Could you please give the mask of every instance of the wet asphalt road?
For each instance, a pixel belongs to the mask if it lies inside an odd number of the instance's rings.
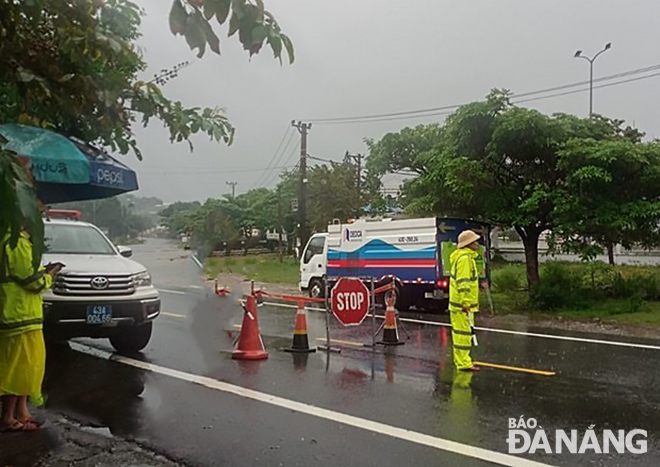
[[[151,240],[135,249],[135,258],[149,268],[163,299],[163,314],[157,321],[153,338],[146,350],[133,358],[192,375],[199,375],[271,395],[396,427],[507,454],[508,418],[533,417],[553,437],[556,429],[585,431],[592,424],[598,434],[602,429],[625,430],[640,428],[648,431],[648,454],[532,454],[520,456],[553,465],[660,465],[660,372],[657,365],[660,350],[480,331],[475,357],[480,361],[529,369],[555,371],[554,377],[490,368],[474,375],[456,375],[451,364],[451,345],[448,327],[429,324],[405,323],[410,338],[404,346],[372,349],[358,346],[371,341],[369,319],[358,328],[342,329],[333,323],[330,337],[339,341],[341,354],[316,353],[300,356],[278,350],[290,344],[294,322],[295,309],[265,305],[259,309],[259,320],[270,359],[258,363],[231,360],[232,342],[242,318],[238,290],[231,297],[217,298],[202,282],[198,266],[183,252],[162,240]],[[207,387],[89,355],[64,346],[49,348],[47,378],[48,412],[63,414],[83,424],[108,428],[115,436],[139,440],[174,460],[191,465],[265,466],[406,465],[492,465],[485,461],[404,440]],[[323,313],[308,311],[310,341],[316,345],[326,335]],[[569,336],[660,345],[655,341],[573,333]],[[105,340],[81,340],[77,341],[111,353],[112,349]],[[536,333],[561,334],[556,330],[529,329]],[[426,316],[427,320],[446,321],[446,317]]]

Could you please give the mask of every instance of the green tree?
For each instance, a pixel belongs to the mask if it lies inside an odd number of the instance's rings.
[[[136,205],[142,198],[131,196],[121,196],[99,200],[63,203],[52,207],[56,209],[80,210],[82,220],[93,224],[105,231],[114,240],[135,238],[141,233],[155,225],[150,216],[139,212]]]
[[[392,200],[383,195],[381,179],[384,174],[400,173],[423,175],[428,173],[429,158],[434,156],[436,147],[441,141],[442,126],[436,123],[425,125],[419,125],[413,128],[405,128],[398,132],[385,134],[378,142],[371,138],[364,139],[369,151],[366,160],[366,201],[370,204],[372,212],[384,212],[392,205]]]
[[[580,195],[574,192],[580,178],[594,173],[593,148],[588,145],[595,142],[616,151],[604,143],[620,142],[630,149],[627,156],[620,156],[619,161],[631,161],[641,153],[647,154],[647,169],[653,165],[647,153],[655,151],[654,147],[641,145],[641,134],[632,128],[623,128],[623,122],[602,117],[583,119],[563,114],[547,116],[537,111],[510,105],[507,92],[493,91],[484,102],[476,102],[461,107],[447,119],[433,148],[424,150],[423,160],[427,167],[426,172],[403,186],[405,204],[408,212],[418,215],[452,215],[485,220],[495,224],[516,229],[524,244],[529,288],[532,295],[539,285],[538,258],[539,235],[546,230],[557,230],[566,238],[592,236],[603,242],[596,227],[602,228],[611,214],[600,211],[590,211],[596,218],[585,227],[577,230],[576,221],[583,212],[595,206],[581,203]],[[626,225],[630,226],[631,216],[638,216],[641,228],[623,229],[627,233],[636,232],[637,238],[643,237],[657,224],[656,207],[643,197],[641,205],[632,200],[643,192],[626,194],[632,205],[621,208],[624,199],[613,196],[600,185],[600,202],[607,198],[609,205],[626,212]],[[639,188],[651,197],[654,174]],[[601,164],[608,164],[614,153],[601,154]],[[622,176],[632,176],[636,166],[632,164]],[[611,164],[609,171],[616,170],[616,164]],[[418,160],[422,153],[408,160]],[[582,158],[572,156],[582,153]]]
[[[357,185],[357,165],[347,159],[340,163],[322,164],[311,168],[308,173],[308,201],[307,210],[309,223],[313,231],[320,232],[326,231],[328,224],[335,219],[339,219],[343,222],[350,218],[358,217],[365,203],[365,196],[359,192]]]
[[[14,122],[50,128],[124,154],[132,150],[141,158],[138,144],[131,130],[134,123],[146,125],[154,118],[160,119],[170,132],[170,141],[188,141],[192,150],[191,135],[202,132],[215,141],[230,144],[234,135],[234,129],[220,108],[187,108],[180,102],[167,99],[156,82],[145,82],[137,77],[147,67],[136,43],[143,11],[130,0],[31,0],[0,2],[0,123]],[[261,0],[173,0],[169,26],[174,34],[182,34],[192,49],[203,55],[207,45],[216,53],[220,53],[219,40],[210,22],[214,18],[219,24],[228,24],[228,35],[238,34],[238,39],[251,55],[259,52],[265,43],[280,60],[284,49],[292,62],[293,49],[290,39],[282,33],[273,15],[266,11]],[[0,190],[4,195],[0,215],[15,237],[21,227],[28,224],[37,225],[39,221],[34,195],[17,171],[20,167],[10,160],[16,156],[0,148],[1,169]],[[40,245],[39,232],[36,226],[35,245]]]
[[[660,143],[640,143],[637,137],[631,139],[624,135],[612,140],[571,140],[562,148],[560,163],[567,176],[562,192],[562,202],[556,209],[556,226],[553,230],[553,240],[562,251],[579,253],[588,258],[607,249],[610,264],[614,264],[613,245],[620,244],[628,248],[635,244],[651,247],[659,243],[660,195]]]
[[[175,214],[182,212],[190,211],[194,211],[201,207],[201,203],[197,201],[189,202],[182,202],[178,201],[169,205],[162,210],[159,214],[163,219],[165,223],[169,226],[169,223]],[[178,231],[175,232],[178,233]]]

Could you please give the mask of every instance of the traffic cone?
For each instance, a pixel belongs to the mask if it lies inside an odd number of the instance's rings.
[[[402,345],[406,342],[399,339],[399,338],[396,320],[396,311],[394,307],[394,294],[391,294],[387,301],[387,304],[385,318],[383,329],[383,339],[377,343],[384,345]]]
[[[287,352],[306,353],[315,352],[317,348],[310,348],[309,343],[307,329],[307,324],[305,308],[303,301],[299,301],[296,317],[292,346],[284,350]]]
[[[249,295],[244,306],[245,311],[241,330],[236,347],[232,354],[232,359],[256,360],[268,358],[268,354],[265,349],[260,333],[257,314],[257,308],[256,297],[253,295]]]

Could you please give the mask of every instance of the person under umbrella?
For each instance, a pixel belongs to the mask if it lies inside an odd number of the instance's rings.
[[[63,265],[57,264],[35,269],[33,265],[32,246],[27,232],[22,231],[14,248],[10,247],[10,233],[5,234],[0,245],[0,395],[2,399],[2,417],[0,423],[0,431],[35,431],[40,429],[41,425],[33,419],[28,409],[28,398],[36,405],[42,404],[41,388],[45,370],[45,347],[43,335],[43,309],[42,292],[51,286],[53,278],[61,269]]]

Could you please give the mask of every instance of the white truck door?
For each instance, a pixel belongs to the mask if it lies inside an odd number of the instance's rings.
[[[320,279],[326,274],[326,253],[325,249],[326,243],[326,234],[319,234],[311,237],[301,259],[301,274],[300,289],[307,290],[310,286],[310,282],[316,278]]]

